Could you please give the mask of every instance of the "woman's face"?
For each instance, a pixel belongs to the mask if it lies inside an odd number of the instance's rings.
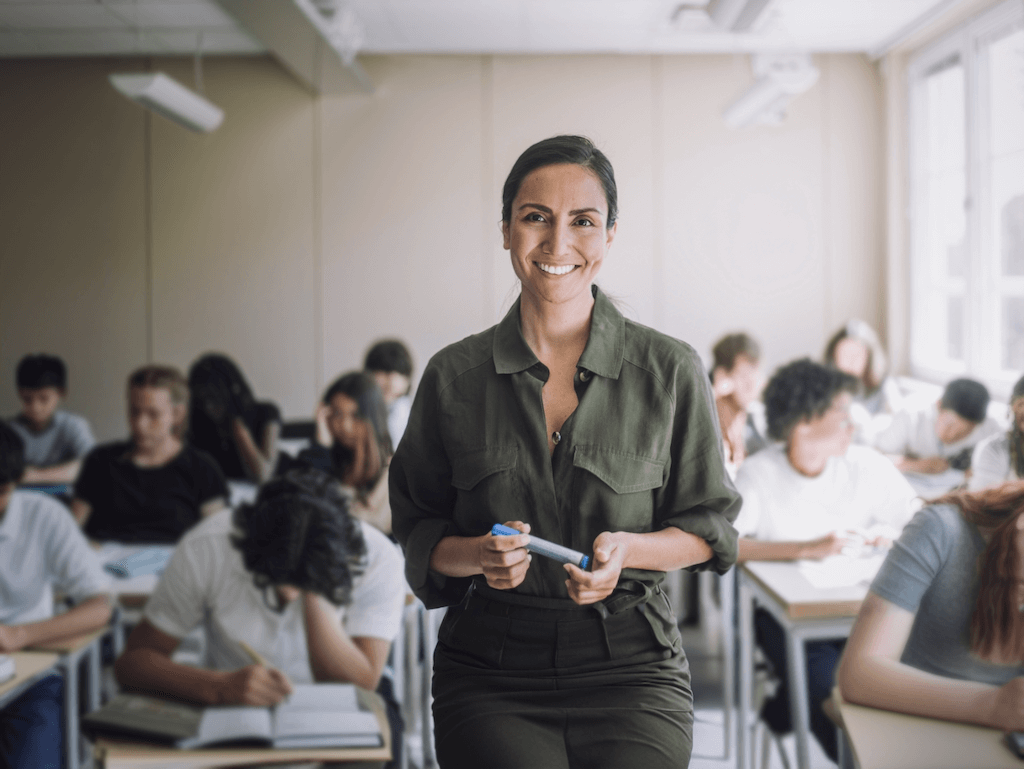
[[[841,340],[835,347],[834,354],[836,368],[859,379],[863,377],[868,363],[869,351],[866,345],[860,341],[849,337]]]
[[[614,237],[617,225],[607,228],[607,202],[603,188],[596,175],[586,168],[572,164],[557,164],[536,169],[525,177],[512,204],[509,222],[502,223],[504,248],[510,251],[513,268],[522,285],[523,291],[538,301],[559,304],[575,299],[590,289]]]
[[[355,449],[365,437],[366,425],[359,415],[359,408],[356,401],[343,393],[338,393],[332,397],[329,404],[328,427],[334,440],[349,449]]]

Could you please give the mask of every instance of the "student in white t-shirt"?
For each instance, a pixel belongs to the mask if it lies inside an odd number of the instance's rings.
[[[893,464],[875,450],[851,444],[854,429],[849,412],[857,382],[849,375],[802,358],[777,370],[764,391],[769,437],[781,442],[747,459],[739,470],[735,484],[743,499],[743,507],[734,525],[739,534],[739,561],[817,559],[837,554],[860,539],[867,544],[888,545],[920,506],[915,493]],[[836,758],[835,728],[818,705],[829,695],[843,640],[806,642],[808,690],[812,730],[829,756]],[[767,612],[759,611],[755,618],[758,641],[785,682],[785,634]],[[779,734],[790,730],[788,693],[783,685],[765,704],[761,716]]]
[[[895,414],[889,427],[877,435],[873,445],[880,451],[889,455],[900,471],[927,474],[939,474],[951,469],[966,471],[971,467],[971,458],[974,447],[983,440],[1003,431],[998,422],[986,415],[990,398],[987,388],[979,382],[968,379],[955,379],[948,384],[938,402],[913,409],[904,409]]]
[[[995,434],[983,440],[974,448],[971,464],[971,475],[968,481],[968,490],[973,492],[999,486],[1007,482],[1024,478],[1024,376],[1015,383],[1011,396],[1010,405],[1012,416],[1012,423],[1009,430]]]
[[[123,687],[151,691],[204,704],[272,706],[287,697],[292,683],[347,682],[382,693],[389,706],[394,751],[401,747],[401,720],[383,672],[393,640],[399,632],[406,591],[403,559],[396,546],[380,532],[348,514],[349,499],[337,481],[316,469],[293,470],[263,486],[254,504],[212,516],[188,532],[179,544],[114,670]],[[171,656],[183,637],[202,623],[207,639],[207,668],[199,669],[175,663]],[[242,643],[257,652],[269,665],[254,665]]]

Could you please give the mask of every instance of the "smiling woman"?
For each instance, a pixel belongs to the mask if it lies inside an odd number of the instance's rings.
[[[406,551],[406,578],[429,607],[448,606],[435,654],[434,707],[437,754],[442,767],[686,767],[691,750],[692,704],[688,666],[671,608],[660,586],[666,571],[687,567],[726,571],[736,559],[735,517],[740,501],[726,474],[708,378],[692,347],[625,319],[593,283],[615,237],[617,205],[614,175],[608,159],[585,137],[560,136],[534,144],[515,162],[503,192],[503,241],[522,286],[521,295],[501,324],[436,353],[425,370],[404,437],[391,464],[390,486],[394,532]],[[529,534],[594,555],[590,572],[526,552]],[[492,524],[504,522],[523,533],[509,537],[489,534]]]

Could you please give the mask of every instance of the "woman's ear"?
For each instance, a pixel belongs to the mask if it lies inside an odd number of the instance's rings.
[[[502,221],[501,227],[503,238],[503,250],[510,250],[510,222]]]
[[[611,246],[615,236],[617,232],[617,228],[618,222],[616,221],[611,227],[607,228],[606,233],[606,248]]]

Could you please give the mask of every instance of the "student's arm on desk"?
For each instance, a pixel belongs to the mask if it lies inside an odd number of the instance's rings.
[[[208,670],[177,664],[170,657],[181,641],[161,631],[144,618],[128,638],[125,651],[115,664],[115,675],[123,688],[167,695],[207,705],[243,705],[267,707],[276,705],[291,693],[292,687],[286,676],[278,670],[255,664],[230,672]]]
[[[848,641],[839,669],[837,678],[844,700],[855,704],[939,719],[977,724],[1009,731],[1024,730],[1024,677],[1015,678],[1001,687],[986,684],[943,677],[922,671],[899,662],[914,623],[914,614],[870,592],[863,604]]]
[[[364,689],[372,691],[376,689],[390,650],[391,642],[385,639],[366,636],[350,637],[339,622],[337,611],[323,598],[313,593],[304,592],[302,596],[310,666],[316,682],[335,682],[352,683]]]
[[[102,627],[110,620],[111,608],[108,595],[97,595],[86,599],[70,610],[46,620],[20,625],[0,625],[0,653],[8,653],[58,640],[83,634]]]
[[[743,537],[739,538],[739,562],[754,561],[790,561],[804,559],[821,559],[841,552],[842,548],[853,542],[836,532],[832,532],[818,539],[806,541],[772,542]]]
[[[21,483],[30,484],[69,484],[74,482],[81,466],[81,459],[76,459],[64,463],[46,467],[26,466]]]
[[[923,474],[940,474],[948,470],[950,466],[948,461],[942,457],[913,458],[908,456],[890,456],[890,458],[901,472],[911,472]]]

